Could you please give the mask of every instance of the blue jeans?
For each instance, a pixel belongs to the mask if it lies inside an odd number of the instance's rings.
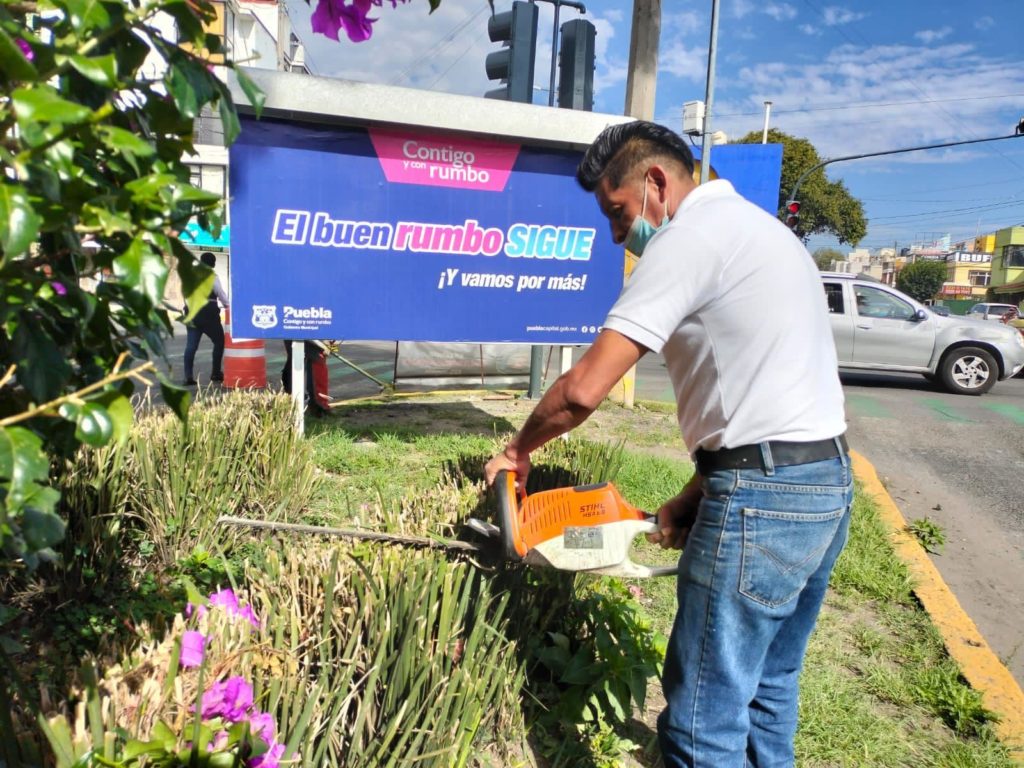
[[[832,568],[846,541],[853,495],[852,477],[847,456],[794,466],[718,471],[703,478],[703,499],[679,563],[678,610],[668,647],[662,682],[667,704],[658,721],[659,740],[667,768],[775,768],[794,765],[793,741],[797,722],[798,680],[808,639],[816,621]]]

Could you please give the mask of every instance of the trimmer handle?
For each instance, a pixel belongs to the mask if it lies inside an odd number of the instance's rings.
[[[493,486],[497,497],[497,523],[500,530],[505,557],[512,562],[521,562],[528,552],[520,534],[521,522],[519,503],[519,494],[516,487],[516,475],[514,471],[508,470],[500,470],[496,475]]]

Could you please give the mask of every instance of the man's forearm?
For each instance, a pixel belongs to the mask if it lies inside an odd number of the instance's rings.
[[[588,406],[571,402],[567,394],[568,390],[567,378],[563,374],[544,395],[521,429],[508,445],[506,452],[512,459],[521,454],[529,454],[552,439],[575,428],[585,421],[595,409]]]

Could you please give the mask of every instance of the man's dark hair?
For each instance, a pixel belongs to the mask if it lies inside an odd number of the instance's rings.
[[[207,251],[200,254],[200,261],[207,266],[213,268],[216,264],[216,256],[211,252]]]
[[[660,159],[678,162],[691,176],[694,169],[694,161],[692,153],[682,137],[662,125],[643,120],[610,126],[604,129],[587,150],[577,170],[577,182],[587,191],[594,191],[603,178],[607,178],[612,188],[618,188],[626,177],[639,165]]]

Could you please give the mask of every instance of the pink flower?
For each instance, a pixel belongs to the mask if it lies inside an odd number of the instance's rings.
[[[250,760],[249,764],[250,768],[278,768],[280,759],[282,758],[285,750],[285,744],[272,743],[267,752]]]
[[[57,281],[51,281],[50,285],[56,294],[60,296],[64,296],[67,294],[67,290],[66,286],[62,283]]]
[[[30,61],[34,60],[34,52],[30,45],[24,40],[17,37],[16,42],[26,59]]]
[[[250,732],[256,737],[268,744],[273,744],[276,730],[276,725],[272,715],[264,712],[258,712],[250,718]]]
[[[227,731],[219,731],[214,737],[212,743],[211,741],[206,750],[212,752],[222,750],[228,745],[229,739],[229,735]]]
[[[204,656],[206,639],[200,632],[194,631],[187,631],[182,634],[179,662],[181,666],[186,668],[197,667],[202,664]]]
[[[237,596],[229,587],[209,595],[209,605],[223,608],[229,616],[246,618],[256,629],[260,627],[259,621],[250,606],[240,606]],[[185,611],[186,617],[191,617],[194,611],[199,618],[206,614],[207,608],[201,605],[195,606],[188,604]]]
[[[324,35],[336,41],[339,40],[338,32],[343,26],[347,35],[352,42],[363,42],[372,36],[372,24],[377,20],[367,18],[373,4],[372,0],[353,0],[351,4],[346,4],[344,0],[320,0],[311,18],[312,32]]]
[[[201,716],[204,720],[216,717],[222,717],[230,722],[236,723],[245,719],[253,705],[253,687],[241,677],[236,676],[222,682],[217,682],[203,694]]]

